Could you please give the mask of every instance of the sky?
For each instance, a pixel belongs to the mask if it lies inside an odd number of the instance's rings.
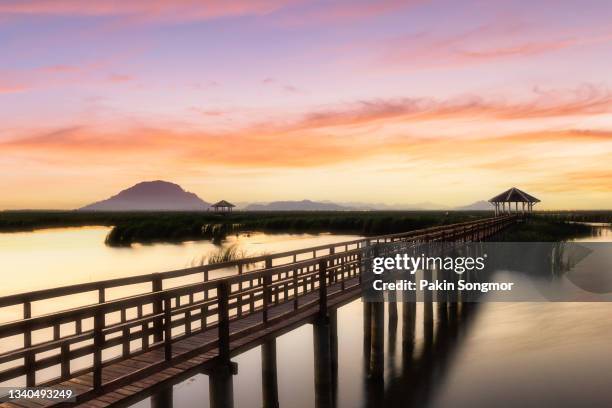
[[[386,0],[372,1],[228,0],[0,0],[0,209],[71,209],[105,198],[140,181],[160,179],[175,182],[207,201],[259,202],[303,199],[396,204],[427,202],[453,207],[485,200],[514,185],[541,199],[541,209],[611,209],[612,204],[612,1],[467,1]]]

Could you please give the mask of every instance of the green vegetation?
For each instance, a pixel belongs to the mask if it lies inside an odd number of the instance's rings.
[[[99,225],[113,227],[107,238],[106,243],[113,246],[130,245],[134,243],[173,242],[208,239],[218,243],[228,235],[244,231],[311,233],[326,232],[365,235],[377,235],[404,232],[417,229],[468,221],[492,216],[491,211],[358,211],[336,212],[236,212],[224,215],[204,212],[84,212],[74,211],[64,212],[6,211],[0,213],[0,232],[27,231],[43,228]],[[569,212],[541,213],[523,225],[518,225],[505,233],[504,239],[510,241],[557,241],[590,234],[590,228],[580,224],[569,224],[564,221],[612,222],[612,211],[586,211],[582,212]]]
[[[27,231],[41,228],[95,225],[114,226],[106,240],[106,244],[120,246],[135,243],[170,242],[181,242],[190,240],[211,239],[217,243],[227,235],[241,231],[312,233],[327,232],[366,235],[374,235],[404,232],[410,230],[473,220],[490,216],[490,212],[481,211],[461,212],[426,211],[368,212],[363,211],[345,212],[240,212],[224,215],[202,212],[165,212],[161,213],[149,212],[113,213],[91,212],[14,212],[8,211],[0,213],[0,231]]]
[[[547,219],[562,221],[580,222],[601,223],[612,223],[612,211],[600,210],[592,210],[588,211],[569,211],[545,212],[539,213],[540,216]]]
[[[502,233],[498,239],[499,241],[514,242],[558,242],[576,238],[592,236],[593,227],[584,224],[574,223],[569,223],[563,220],[540,215],[529,219],[524,222],[511,227]]]

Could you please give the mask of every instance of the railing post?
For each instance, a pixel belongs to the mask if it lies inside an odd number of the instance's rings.
[[[70,362],[69,353],[70,349],[68,343],[63,343],[61,346],[61,379],[65,379],[69,378],[70,374]]]
[[[36,382],[36,371],[34,366],[35,364],[35,356],[31,351],[26,354],[24,364],[25,362],[26,374],[26,383],[27,387],[34,387]],[[32,344],[32,336],[31,331],[28,327],[24,333],[24,348],[30,348]],[[31,318],[31,301],[26,301],[23,305],[23,316],[24,320]]]
[[[270,294],[271,276],[266,274],[263,278],[263,314],[263,322],[264,324],[268,322],[268,311],[270,300]]]
[[[337,274],[335,273],[331,274],[330,275],[330,282],[334,282],[333,283],[337,282]],[[333,247],[330,247],[329,252],[330,255],[334,255],[335,253],[335,247],[331,246]],[[335,262],[332,258],[331,262],[331,266],[333,267],[335,263]]]
[[[105,315],[101,307],[98,307],[95,312],[94,319],[94,344],[93,367],[93,388],[98,390],[102,385],[102,349],[104,340],[102,331],[104,326]]]
[[[238,265],[238,274],[240,277],[243,273],[243,265],[244,264],[240,263]],[[241,278],[239,281],[239,290],[241,291],[243,288],[243,281]]]
[[[322,259],[319,263],[319,276],[318,274],[319,282],[319,312],[320,316],[327,316],[327,261]]]
[[[159,317],[154,320],[154,342],[161,342],[163,338],[163,326],[162,319],[163,318]],[[152,281],[152,292],[161,292],[163,288],[162,287],[162,280],[160,274],[155,274]],[[153,314],[157,315],[161,314],[163,310],[163,300],[160,294],[158,299],[154,301],[153,308]]]
[[[268,322],[268,308],[270,303],[271,297],[271,292],[270,288],[271,284],[271,276],[266,274],[263,278],[263,322],[266,323]],[[265,269],[270,269],[273,267],[272,262],[272,258],[268,256],[265,260]]]
[[[299,302],[298,297],[299,293],[298,282],[298,269],[294,269],[293,272],[293,277],[294,297],[294,310],[297,310],[299,307]]]
[[[218,333],[219,341],[218,345],[219,353],[219,357],[221,361],[229,361],[230,355],[230,333],[229,310],[229,284],[225,281],[220,281],[217,288],[218,308],[218,317],[219,321],[218,326]]]
[[[171,302],[171,297],[167,294],[164,299],[164,352],[165,360],[168,361],[172,359],[172,325]]]

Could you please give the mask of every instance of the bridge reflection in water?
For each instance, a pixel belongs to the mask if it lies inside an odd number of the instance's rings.
[[[454,354],[468,330],[479,307],[479,303],[467,303],[447,302],[442,299],[432,300],[418,303],[410,300],[403,302],[362,302],[363,314],[363,350],[362,407],[426,407],[432,399],[436,384],[440,383]],[[314,359],[314,400],[317,408],[332,408],[338,406],[338,350],[343,345],[338,343],[337,324],[337,309],[329,310],[328,317],[319,317],[312,323]],[[276,338],[271,338],[261,343],[261,406],[265,408],[279,407],[279,396],[276,347]],[[224,366],[217,366],[204,372],[209,379],[210,408],[234,407],[234,391],[233,376],[239,368],[234,362]],[[157,408],[173,406],[173,386],[160,389],[151,396],[151,406]],[[417,339],[417,332],[422,333],[422,339]]]

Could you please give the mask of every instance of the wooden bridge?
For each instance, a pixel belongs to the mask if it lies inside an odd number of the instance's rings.
[[[8,296],[0,298],[0,311],[16,311],[23,318],[0,324],[0,382],[1,386],[69,388],[76,392],[76,402],[62,404],[68,406],[103,407],[113,405],[127,406],[170,385],[202,372],[209,374],[211,407],[231,406],[231,377],[236,369],[230,358],[263,343],[266,357],[262,363],[272,393],[276,393],[274,338],[303,324],[320,319],[334,319],[336,308],[360,297],[364,270],[369,261],[365,249],[373,245],[393,242],[484,241],[516,221],[516,216],[505,216],[390,235],[371,237],[340,243],[180,270],[75,285]],[[42,400],[15,400],[2,403],[0,407],[37,407],[60,406],[61,402]],[[49,314],[48,306],[65,303],[71,306]],[[155,406],[167,406],[162,392],[152,400]],[[114,292],[123,294],[129,289],[131,294],[112,296]],[[213,273],[227,276],[210,278]]]

